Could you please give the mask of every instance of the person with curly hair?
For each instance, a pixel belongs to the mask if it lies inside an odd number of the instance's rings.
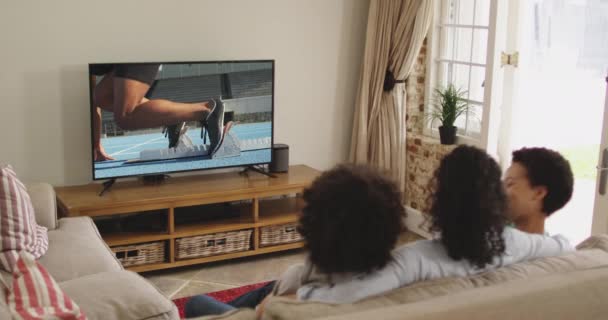
[[[507,197],[501,181],[501,171],[495,160],[482,150],[469,146],[459,146],[443,158],[434,174],[434,191],[430,197],[431,202],[430,215],[431,229],[436,232],[436,238],[431,240],[422,240],[400,246],[393,251],[393,259],[384,268],[341,282],[330,285],[304,285],[297,290],[298,297],[318,301],[341,303],[350,303],[372,295],[377,295],[419,281],[454,276],[467,276],[519,262],[535,258],[557,255],[574,250],[566,238],[559,235],[553,237],[527,233],[507,226]]]
[[[512,152],[512,163],[506,172],[504,181],[509,201],[509,217],[519,230],[541,234],[545,233],[545,220],[556,211],[564,207],[572,197],[574,180],[572,171],[568,161],[558,152],[544,148],[523,148]]]
[[[308,295],[297,290],[302,286],[330,286],[336,283],[350,282],[357,277],[372,274],[385,267],[392,259],[391,252],[394,248],[401,232],[405,230],[403,223],[405,212],[402,202],[402,194],[394,182],[376,170],[365,166],[339,165],[334,168],[321,174],[303,193],[304,206],[299,219],[298,232],[304,237],[307,254],[306,263],[290,266],[276,283],[272,282],[259,289],[244,295],[226,304],[204,295],[195,296],[187,302],[185,309],[186,317],[193,317],[212,314],[219,314],[241,307],[255,308],[272,290],[274,295],[290,296],[298,292],[298,299],[307,300]],[[357,297],[365,294],[360,292],[352,292]],[[353,297],[343,297],[349,301]]]

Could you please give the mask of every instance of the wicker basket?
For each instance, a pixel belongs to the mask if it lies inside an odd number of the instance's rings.
[[[250,249],[252,230],[242,230],[231,232],[220,233],[198,236],[176,239],[176,259],[186,259],[209,256],[234,252],[245,251]]]
[[[133,245],[112,247],[111,249],[115,254],[117,258],[122,264],[125,267],[164,262],[165,260],[165,241],[159,241],[157,242],[153,242]]]
[[[300,233],[297,232],[297,223],[290,223],[288,224],[278,225],[262,227],[260,230],[260,245],[261,247],[274,245],[295,242],[302,241],[303,239]]]

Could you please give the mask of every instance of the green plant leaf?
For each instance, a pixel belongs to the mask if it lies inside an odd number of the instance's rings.
[[[444,126],[453,126],[455,122],[461,115],[469,113],[470,109],[470,106],[466,100],[467,91],[461,89],[457,89],[451,82],[446,88],[437,88],[434,90],[433,105],[431,112],[427,113],[427,118],[431,123],[438,120]]]

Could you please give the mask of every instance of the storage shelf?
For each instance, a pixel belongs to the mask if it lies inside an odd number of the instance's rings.
[[[239,204],[233,204],[225,206],[210,206],[179,208],[175,208],[175,215],[176,219],[175,228],[173,235],[176,238],[208,234],[212,233],[232,231],[241,229],[254,228],[253,221],[253,203],[241,203]],[[186,215],[190,221],[182,222],[177,222],[179,216]],[[233,217],[223,218],[218,218],[225,215],[229,216],[233,214]],[[235,218],[234,214],[238,215]]]
[[[115,183],[111,190],[102,197],[98,196],[102,186],[94,183],[79,186],[55,187],[62,215],[69,216],[111,215],[118,212],[132,212],[166,208],[170,206],[186,206],[189,200],[192,204],[201,203],[216,203],[276,194],[286,194],[300,191],[309,185],[321,172],[304,165],[290,166],[288,173],[276,174],[277,178],[270,178],[258,173],[250,173],[246,176],[231,172],[203,175],[194,175],[183,177],[174,177],[159,185],[144,185],[139,181],[120,181]]]
[[[259,222],[254,226],[259,227],[263,227],[273,225],[277,225],[290,223],[297,222],[299,218],[299,214],[295,213],[290,213],[280,216],[278,215],[261,218]]]
[[[255,227],[252,217],[238,217],[240,218],[225,219],[214,221],[202,222],[185,225],[176,225],[173,235],[174,238],[179,238],[221,232],[233,231],[243,229],[250,229]]]
[[[116,183],[112,190],[104,197],[99,197],[98,193],[101,186],[97,184],[56,188],[58,203],[62,216],[105,216],[111,219],[121,219],[120,215],[153,210],[158,210],[162,229],[145,229],[146,218],[142,223],[129,223],[128,233],[119,229],[108,228],[101,236],[107,244],[112,247],[159,241],[166,241],[166,262],[127,267],[126,269],[141,272],[164,269],[295,249],[304,247],[303,241],[264,247],[259,247],[261,228],[268,226],[297,222],[303,203],[303,199],[293,194],[300,194],[321,173],[305,165],[290,166],[289,172],[277,174],[277,178],[270,178],[260,174],[252,173],[246,176],[234,172],[173,178],[160,185],[146,185],[133,181]],[[184,260],[177,260],[176,239],[209,234],[242,230],[253,230],[250,250]],[[152,219],[157,217],[155,213],[151,213]]]
[[[258,223],[255,225],[258,227],[289,223],[298,221],[301,209],[303,206],[303,200],[299,197],[289,197],[289,198],[266,200],[259,200],[259,211],[260,211]]]
[[[275,252],[280,251],[293,249],[302,248],[305,246],[305,243],[300,241],[301,242],[294,242],[286,244],[276,245],[266,247],[262,247],[256,250],[258,254]]]
[[[136,272],[143,272],[178,267],[212,262],[226,260],[263,254],[288,250],[292,250],[305,247],[303,242],[295,242],[287,244],[264,247],[259,249],[211,256],[200,258],[177,260],[172,263],[167,263],[153,264],[130,267],[125,268],[128,270]]]
[[[172,237],[169,233],[147,232],[124,232],[126,233],[106,234],[102,234],[102,237],[107,244],[112,247],[113,246],[133,244],[163,240],[171,239]]]

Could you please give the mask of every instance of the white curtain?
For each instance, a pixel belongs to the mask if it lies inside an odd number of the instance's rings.
[[[402,190],[405,190],[406,172],[406,93],[403,81],[410,75],[432,20],[433,12],[433,0],[371,0],[369,10],[363,68],[356,105],[352,136],[350,157],[352,162],[372,165],[391,172]],[[390,91],[384,91],[385,79],[388,70],[398,81]]]

